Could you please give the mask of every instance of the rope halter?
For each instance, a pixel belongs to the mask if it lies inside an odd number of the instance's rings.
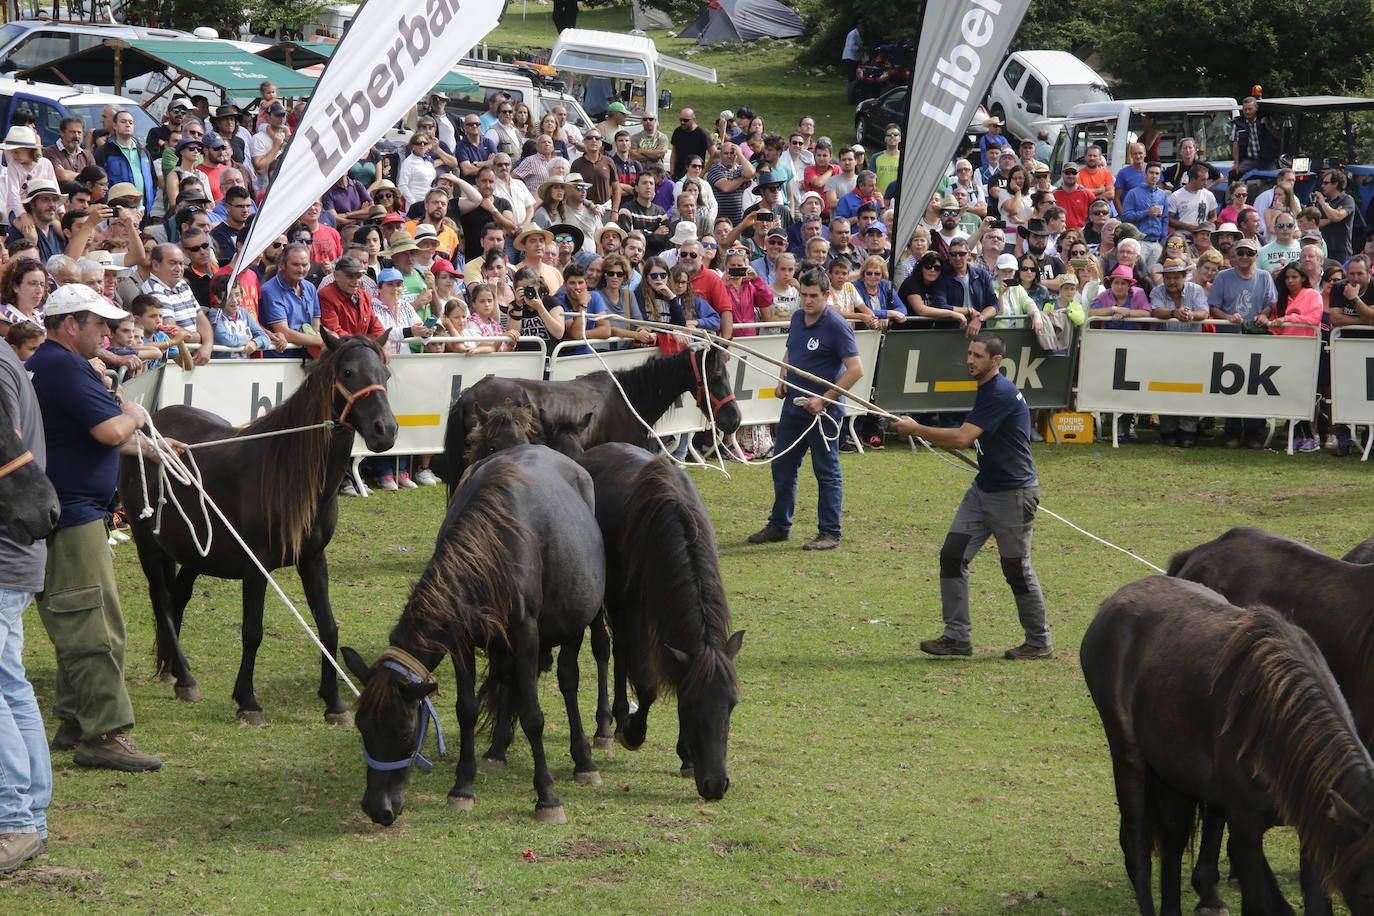
[[[336,379],[335,384],[336,391],[343,396],[346,403],[337,421],[343,428],[351,428],[346,420],[356,401],[378,391],[384,392],[387,390],[385,384],[372,384],[353,391],[344,386],[342,382]]]
[[[0,478],[3,478],[11,474],[20,468],[34,461],[34,456],[31,451],[25,450],[10,461],[0,466]]]
[[[705,377],[705,363],[710,351],[710,346],[701,349],[701,363],[700,367],[694,354],[690,360],[695,379],[694,395],[698,408],[704,413],[708,412],[703,400],[709,398],[711,406],[711,414],[718,413],[723,406],[735,400],[736,396],[733,391],[724,398],[719,398],[710,392]]]
[[[439,754],[446,754],[446,748],[438,717],[430,698],[427,694],[422,698],[421,723],[415,749],[409,757],[393,761],[379,761],[370,755],[364,742],[363,753],[365,762],[370,768],[382,771],[394,771],[407,768],[413,763],[428,773],[432,768],[432,763],[425,758],[421,752],[430,721],[433,720]],[[400,674],[414,684],[438,684],[429,669],[408,653],[396,647],[389,647],[381,657],[381,666]]]

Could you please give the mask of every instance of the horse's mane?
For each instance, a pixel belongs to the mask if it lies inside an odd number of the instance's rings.
[[[299,557],[302,542],[313,526],[324,488],[333,429],[321,428],[303,432],[271,437],[261,440],[263,455],[260,467],[267,469],[260,480],[267,529],[271,541],[281,545],[288,555]],[[332,418],[336,364],[344,353],[359,346],[369,346],[381,352],[376,344],[364,338],[349,338],[334,348],[325,348],[309,369],[301,386],[277,407],[241,429],[237,435],[256,434],[319,424]]]
[[[412,653],[449,653],[461,660],[460,647],[482,647],[507,640],[507,623],[510,611],[520,600],[517,571],[510,568],[510,558],[527,554],[516,548],[529,537],[525,528],[509,509],[520,489],[528,485],[528,478],[518,466],[505,464],[486,470],[480,489],[445,526],[433,556],[409,598],[391,641],[396,645],[398,632],[406,630]]]
[[[719,570],[713,527],[690,481],[679,471],[658,460],[643,464],[629,492],[619,548],[626,569],[627,593],[643,597],[643,612],[637,618],[646,641],[645,653],[655,685],[684,695],[722,677],[736,684],[734,665],[724,648],[730,634],[730,612]],[[679,678],[672,677],[675,665],[665,644],[693,656],[693,665]],[[653,552],[644,550],[645,545],[654,545]]]
[[[1368,785],[1372,776],[1369,755],[1360,741],[1347,708],[1334,687],[1334,679],[1325,680],[1316,675],[1326,664],[1302,631],[1267,608],[1255,606],[1240,616],[1213,668],[1213,682],[1227,674],[1234,680],[1226,704],[1226,721],[1222,731],[1233,731],[1241,741],[1237,756],[1255,777],[1262,774],[1274,795],[1281,819],[1296,828],[1306,855],[1309,850],[1322,873],[1336,880],[1374,859],[1374,844],[1362,842],[1342,855],[1328,815],[1328,796],[1344,779],[1361,774]]]
[[[699,357],[695,351],[686,350],[667,356],[655,356],[638,366],[616,371],[614,375],[624,389],[627,400],[651,423],[657,420],[680,394],[690,389],[694,379],[691,370],[691,360]],[[649,416],[646,410],[659,410],[655,416]]]
[[[476,462],[475,451],[479,445],[488,440],[498,431],[507,429],[523,433],[525,442],[536,443],[542,441],[542,427],[537,416],[528,406],[507,403],[491,408],[484,417],[478,414],[475,424],[468,432],[465,439],[465,462],[470,465]]]

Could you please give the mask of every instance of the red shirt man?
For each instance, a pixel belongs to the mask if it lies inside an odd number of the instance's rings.
[[[1081,229],[1086,225],[1089,208],[1097,196],[1091,191],[1078,186],[1078,167],[1072,163],[1066,163],[1063,168],[1060,187],[1052,192],[1057,204],[1066,211],[1066,225],[1070,228]]]
[[[365,271],[365,265],[359,260],[351,256],[343,256],[335,263],[334,282],[324,284],[319,291],[320,321],[322,326],[340,336],[363,335],[375,338],[383,333],[384,329],[374,311],[370,294],[361,286],[361,279]]]

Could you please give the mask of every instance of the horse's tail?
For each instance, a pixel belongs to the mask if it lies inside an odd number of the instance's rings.
[[[466,408],[462,395],[451,406],[448,414],[444,440],[444,453],[442,462],[434,462],[440,465],[441,474],[448,488],[448,501],[451,502],[466,469],[464,458],[466,434],[465,424]]]
[[[1167,575],[1173,577],[1177,577],[1188,561],[1196,548],[1188,548],[1190,549],[1175,552],[1171,557],[1167,569]]]

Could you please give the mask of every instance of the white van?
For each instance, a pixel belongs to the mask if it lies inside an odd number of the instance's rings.
[[[554,77],[551,68],[528,64],[491,62],[465,58],[452,70],[477,82],[478,88],[466,93],[449,93],[449,114],[454,117],[467,112],[485,113],[487,109],[486,98],[493,91],[503,91],[516,102],[525,101],[536,121],[544,114],[561,105],[566,109],[569,121],[584,131],[593,126],[593,122],[579,103],[566,89],[565,84]]]
[[[99,128],[101,124],[101,115],[106,106],[115,106],[129,111],[135,119],[135,136],[141,139],[158,124],[132,99],[108,93],[62,85],[4,78],[0,78],[0,123],[9,124],[16,110],[26,109],[33,114],[42,145],[46,147],[57,142],[61,119],[70,116],[80,117],[87,131]]]
[[[1176,161],[1181,140],[1191,137],[1197,142],[1199,158],[1223,169],[1230,164],[1230,124],[1240,111],[1235,99],[1222,97],[1192,97],[1125,100],[1076,105],[1062,123],[1049,163],[1053,179],[1057,181],[1065,162],[1082,163],[1088,145],[1096,145],[1103,150],[1107,165],[1114,173],[1128,163],[1127,146],[1139,140],[1149,140],[1149,157],[1165,163]]]
[[[629,108],[631,122],[637,122],[644,113],[654,114],[671,105],[671,93],[665,89],[660,93],[658,85],[664,71],[672,71],[713,83],[717,81],[716,70],[660,53],[651,39],[641,36],[581,29],[566,29],[558,36],[548,62],[567,82],[570,91],[581,100],[585,109],[593,118],[602,119],[611,101],[620,101]]]
[[[987,107],[991,116],[998,118],[1005,124],[1004,133],[1019,139],[1036,139],[1042,118],[1064,118],[1078,104],[1111,101],[1113,95],[1102,77],[1068,51],[1017,51],[1009,56],[992,82],[987,99]]]

